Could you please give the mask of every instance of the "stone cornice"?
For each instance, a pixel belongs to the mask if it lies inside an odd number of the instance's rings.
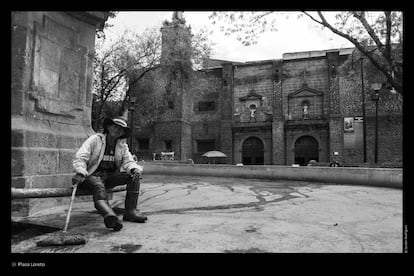
[[[105,22],[108,18],[109,14],[109,12],[97,11],[93,12],[91,11],[79,11],[71,12],[73,11],[68,11],[67,13],[79,19],[97,27],[98,28],[103,28]]]

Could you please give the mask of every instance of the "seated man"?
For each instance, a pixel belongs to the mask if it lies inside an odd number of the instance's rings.
[[[82,145],[77,152],[73,161],[73,166],[76,173],[72,180],[73,184],[79,184],[79,187],[89,190],[92,193],[95,207],[104,218],[104,223],[107,228],[111,228],[117,231],[121,230],[122,224],[110,206],[108,205],[106,189],[112,188],[119,185],[127,184],[127,191],[125,201],[125,211],[123,217],[123,221],[128,221],[142,223],[146,221],[148,217],[136,215],[136,210],[139,193],[139,179],[143,170],[142,166],[138,165],[132,157],[125,139],[130,135],[130,129],[125,121],[120,118],[110,119],[106,118],[103,123],[104,132],[91,135]]]

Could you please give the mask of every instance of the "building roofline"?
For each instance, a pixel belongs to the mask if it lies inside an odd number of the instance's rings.
[[[301,59],[308,58],[321,57],[326,56],[326,53],[331,52],[339,52],[339,55],[346,55],[351,54],[353,50],[354,51],[355,47],[351,47],[347,48],[339,48],[320,50],[307,51],[297,52],[286,53],[282,54],[283,60],[288,60]]]
[[[240,66],[249,66],[261,64],[273,63],[281,59],[270,59],[268,60],[263,60],[253,61],[249,61],[239,64],[235,64],[233,65]]]
[[[316,58],[321,57],[325,57],[327,53],[334,52],[339,52],[339,55],[348,55],[352,53],[355,49],[355,47],[349,47],[345,48],[335,48],[331,49],[319,50],[306,51],[296,52],[284,53],[281,58],[277,59],[257,60],[242,62],[233,61],[218,59],[211,59],[212,61],[216,61],[216,63],[220,63],[221,65],[217,66],[217,65],[210,67],[206,67],[201,70],[211,69],[215,69],[222,68],[223,64],[231,64],[234,66],[248,66],[262,64],[271,63],[281,61],[285,61],[301,59]]]

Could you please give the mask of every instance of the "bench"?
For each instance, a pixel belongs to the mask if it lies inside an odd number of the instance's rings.
[[[316,163],[308,166],[317,167],[331,167],[331,162],[318,162]],[[341,166],[341,164],[338,165]]]
[[[38,198],[61,197],[72,196],[73,187],[69,187],[67,188],[33,188],[29,189],[21,188],[11,188],[11,199],[17,199]],[[126,185],[122,185],[106,190],[109,196],[110,195],[115,192],[126,191]],[[89,191],[82,189],[78,189],[76,192],[76,196],[82,196],[93,195]]]
[[[161,152],[161,160],[174,160],[174,158],[175,152]]]

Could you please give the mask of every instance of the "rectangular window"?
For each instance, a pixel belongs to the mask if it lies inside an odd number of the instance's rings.
[[[164,149],[167,151],[172,151],[172,140],[165,140],[164,143]]]
[[[197,141],[197,151],[200,153],[204,153],[210,151],[215,150],[215,140],[201,140]]]
[[[149,139],[138,139],[138,146],[139,150],[149,150]]]
[[[174,109],[174,102],[171,100],[169,100],[168,103],[168,108],[170,109]]]
[[[201,101],[199,102],[198,103],[198,111],[212,111],[216,110],[216,105],[214,101]]]

